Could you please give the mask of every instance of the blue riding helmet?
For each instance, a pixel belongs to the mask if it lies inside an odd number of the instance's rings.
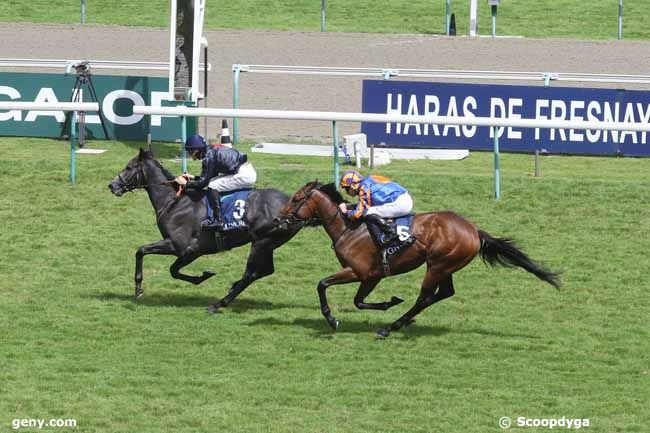
[[[187,138],[185,145],[185,150],[189,152],[194,151],[200,151],[205,152],[207,149],[207,144],[204,138],[198,134],[194,134]]]

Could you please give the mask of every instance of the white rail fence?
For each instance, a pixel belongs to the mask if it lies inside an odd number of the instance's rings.
[[[78,102],[58,103],[42,103],[14,101],[0,101],[0,111],[6,110],[15,111],[29,110],[32,111],[46,111],[73,112],[70,125],[70,180],[72,184],[76,183],[76,149],[77,133],[76,129],[78,112],[99,112],[99,103],[82,103]]]
[[[186,117],[231,117],[282,120],[311,120],[332,122],[333,128],[334,179],[338,185],[339,175],[337,122],[357,122],[452,125],[487,127],[493,128],[494,164],[494,172],[495,198],[500,199],[499,134],[496,129],[506,127],[596,130],[611,130],[641,132],[650,132],[650,123],[609,122],[545,119],[530,119],[482,117],[423,116],[369,113],[297,111],[240,109],[201,108],[182,106],[170,107],[133,106],[133,114],[152,115],[181,116],[183,125]]]

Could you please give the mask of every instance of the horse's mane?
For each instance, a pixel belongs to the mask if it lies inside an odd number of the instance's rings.
[[[153,158],[151,158],[151,159],[158,168],[161,169],[162,173],[163,173],[167,180],[170,180],[176,177],[170,173],[159,161]]]
[[[337,189],[334,183],[322,184],[317,183],[316,188],[320,191],[324,193],[336,204],[344,203],[345,201],[344,199]]]

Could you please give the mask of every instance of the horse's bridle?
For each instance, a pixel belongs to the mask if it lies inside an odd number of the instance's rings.
[[[118,173],[117,178],[122,183],[121,187],[125,189],[125,192],[131,192],[136,189],[144,188],[150,185],[145,185],[140,182],[140,175],[143,182],[144,180],[144,174],[141,166],[137,166],[137,171],[135,177],[136,178],[135,183],[131,184],[122,176],[122,172]]]
[[[301,218],[296,215],[299,211],[307,202],[316,189],[315,188],[306,193],[302,200],[291,213],[287,214],[280,222],[281,223],[293,224],[294,223],[303,223],[307,225],[319,225],[320,218],[316,217],[308,218]],[[341,212],[337,205],[337,210],[331,217],[327,217],[323,219],[322,224],[329,225],[338,215]],[[311,214],[314,215],[315,213],[312,208],[309,208]]]

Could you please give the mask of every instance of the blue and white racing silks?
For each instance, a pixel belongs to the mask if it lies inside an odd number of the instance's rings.
[[[372,175],[366,177],[360,182],[359,191],[359,201],[356,207],[348,212],[347,215],[350,219],[357,219],[363,217],[370,206],[380,206],[384,204],[394,202],[398,197],[407,192],[407,190],[398,184],[383,176]]]

